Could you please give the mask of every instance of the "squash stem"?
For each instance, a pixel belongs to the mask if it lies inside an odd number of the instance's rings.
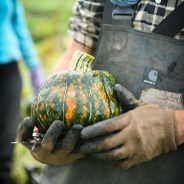
[[[87,53],[77,50],[78,51],[75,51],[72,58],[70,63],[69,70],[78,71],[82,71],[84,72],[93,70],[92,69],[92,64],[95,58],[91,55]]]

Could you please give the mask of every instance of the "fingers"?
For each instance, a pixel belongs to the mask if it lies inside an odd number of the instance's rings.
[[[121,129],[125,127],[126,127],[126,123],[122,123],[122,120],[124,116],[124,114],[120,115],[110,119],[102,121],[93,125],[89,126],[85,128],[81,131],[81,138],[84,139],[89,139],[94,138],[100,136],[104,136],[102,135],[108,134]]]
[[[108,135],[98,138],[96,138],[96,139],[92,141],[88,141],[88,142],[83,144],[80,148],[79,150],[80,152],[88,154],[89,153],[99,152],[109,150],[118,146],[124,144],[124,137],[121,132],[117,132],[119,133],[116,133]]]
[[[83,158],[85,155],[83,153],[77,152],[74,152],[70,153],[70,161],[71,159],[70,163],[76,160]]]
[[[53,122],[45,134],[40,147],[39,148],[35,150],[35,152],[39,152],[38,151],[46,154],[51,152],[56,153],[56,152],[59,153],[59,152],[64,153],[68,153],[72,152],[78,140],[79,140],[80,134],[81,129],[83,128],[82,125],[74,125],[67,133],[63,139],[59,140],[60,135],[61,135],[65,128],[65,126],[63,122],[59,120],[57,120]]]
[[[64,127],[65,127],[63,122],[59,120],[55,120],[51,125],[44,136],[43,141],[42,139],[41,147],[47,151],[48,153],[49,151],[50,153],[51,149],[52,151],[55,145],[58,140],[58,139],[61,134],[61,133],[64,129]]]
[[[34,127],[34,124],[30,117],[26,117],[19,126],[17,130],[17,138],[19,142],[20,142],[26,147],[30,150],[31,150],[33,144],[29,141],[32,139],[32,135]]]
[[[136,166],[145,161],[145,158],[142,156],[136,157],[131,150],[126,147],[126,144],[124,147],[123,145],[121,146],[116,148],[108,151],[97,153],[92,154],[91,156],[97,159],[105,160],[110,161],[114,161],[115,165],[124,169],[128,169]]]
[[[75,125],[66,133],[64,138],[61,138],[61,134],[63,136],[64,131],[66,131],[63,121],[57,120],[52,123],[52,124],[46,133],[41,144],[36,151],[31,152],[32,156],[37,160],[40,162],[49,164],[58,165],[63,164],[70,163],[73,161],[83,157],[85,155],[84,154],[76,152],[73,151],[74,147],[80,136],[80,132],[82,128],[82,125]]]
[[[134,166],[135,166],[134,159],[128,159],[122,162],[123,163],[118,163],[117,166],[119,166],[124,169],[128,169]]]
[[[78,141],[80,137],[80,133],[83,127],[82,125],[78,124],[75,125],[71,128],[63,139],[62,142],[62,149],[66,152],[64,153],[69,153],[73,151],[75,146]]]
[[[130,91],[121,85],[120,84],[116,84],[114,88],[114,92],[117,98],[124,108],[126,108],[126,111],[131,110],[137,107],[139,103],[139,102]]]
[[[114,149],[107,151],[99,153],[92,154],[92,157],[99,159],[111,161],[114,161],[124,159],[128,157],[127,149],[123,146],[119,146],[121,147],[118,147]]]
[[[116,164],[118,166],[124,169],[128,169],[136,166],[144,162],[145,162],[145,161],[144,157],[138,157],[140,158],[133,157],[131,158],[127,158],[129,159],[123,160],[123,161]]]
[[[24,119],[18,128],[17,133],[17,138],[19,142],[26,142],[32,138],[33,128],[34,130],[34,124],[32,120],[30,119],[32,118],[27,117],[25,118]]]

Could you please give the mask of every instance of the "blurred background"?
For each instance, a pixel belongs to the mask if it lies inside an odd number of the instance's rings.
[[[68,35],[67,31],[69,18],[71,14],[73,5],[76,0],[69,0],[65,1],[57,0],[22,0],[26,16],[27,23],[38,52],[38,54],[42,61],[41,63],[45,77],[49,74],[56,63],[62,56],[67,46],[68,42]],[[15,149],[13,166],[12,173],[12,178],[14,183],[23,184],[32,183],[29,181],[30,177],[34,176],[34,178],[39,177],[39,173],[44,166],[33,159],[27,150],[21,145],[17,144]],[[31,83],[28,71],[23,62],[19,62],[23,83],[22,95],[21,100],[21,120],[26,116],[30,114],[27,112],[29,104],[33,97],[33,92],[31,87]],[[30,173],[33,176],[29,176]]]

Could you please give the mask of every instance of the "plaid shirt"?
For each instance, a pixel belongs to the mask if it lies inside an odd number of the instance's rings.
[[[74,40],[81,44],[83,46],[91,49],[95,49],[99,36],[104,7],[104,0],[78,0],[73,10],[73,15],[70,20],[69,25],[69,31]],[[146,32],[150,32],[169,14],[184,0],[161,0],[160,4],[156,4],[155,0],[140,0],[135,9],[135,12],[133,18],[133,25],[134,29]],[[183,30],[175,36],[176,39],[180,39],[184,40],[184,32]]]

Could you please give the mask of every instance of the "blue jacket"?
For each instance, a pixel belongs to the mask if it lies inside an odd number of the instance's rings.
[[[29,32],[24,19],[24,13],[19,1],[20,0],[0,0],[0,64],[6,64],[12,62],[12,60],[17,60],[23,59],[25,63],[30,70],[37,68],[39,66],[39,62],[36,51],[35,49]]]

